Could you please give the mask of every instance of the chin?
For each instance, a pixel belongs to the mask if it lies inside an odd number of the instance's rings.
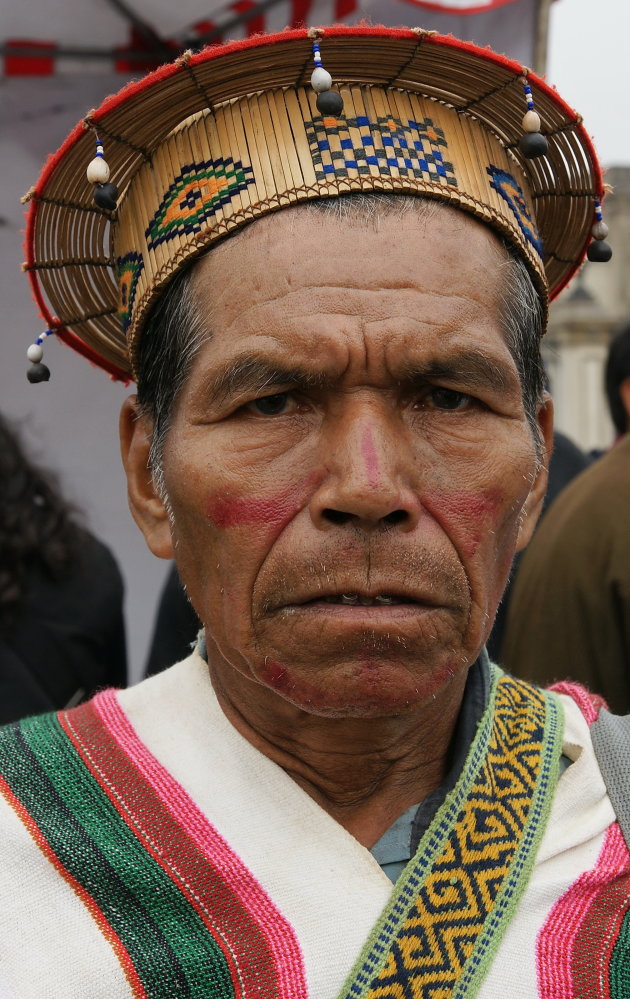
[[[327,669],[318,678],[298,667],[288,668],[267,659],[257,678],[263,684],[306,713],[328,718],[376,718],[400,716],[411,714],[430,701],[435,700],[454,678],[455,670],[450,662],[427,673],[412,674],[406,665],[376,658]]]

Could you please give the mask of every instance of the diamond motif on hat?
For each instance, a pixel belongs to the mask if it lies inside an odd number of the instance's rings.
[[[117,268],[119,292],[119,304],[118,315],[124,330],[128,328],[131,318],[138,282],[144,266],[142,255],[135,252],[131,252],[122,257],[117,259]]]
[[[228,204],[234,196],[247,188],[254,180],[252,169],[238,161],[221,158],[204,162],[186,164],[175,178],[164,195],[145,233],[148,243],[148,248],[152,249],[175,236],[188,235],[201,231],[221,206]]]

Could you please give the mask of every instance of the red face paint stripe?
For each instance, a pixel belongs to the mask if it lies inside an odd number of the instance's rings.
[[[141,743],[112,692],[105,692],[88,705],[67,714],[62,723],[77,749],[124,820],[193,904],[208,927],[218,934],[231,955],[235,954],[246,995],[263,999],[306,999],[307,993],[301,952],[293,930],[252,875],[182,788]],[[150,840],[150,828],[156,825],[161,829],[158,857]],[[261,955],[267,955],[265,973],[261,974]],[[246,955],[256,955],[253,965],[247,964]],[[217,911],[227,914],[218,926]]]
[[[15,795],[4,778],[0,776],[0,793],[16,813],[41,851],[86,907],[97,924],[102,934],[113,949],[131,989],[134,999],[148,999],[147,994],[132,962],[129,953],[102,911],[93,898],[62,864],[51,848],[42,832],[29,813]]]
[[[309,491],[317,480],[317,476],[313,475],[270,497],[241,497],[222,494],[209,497],[206,507],[206,515],[215,526],[222,529],[253,525],[280,526],[287,522],[305,505]]]
[[[378,488],[379,482],[379,471],[378,458],[372,434],[370,430],[366,429],[363,434],[361,445],[363,457],[366,465],[368,483],[370,488],[374,489]]]

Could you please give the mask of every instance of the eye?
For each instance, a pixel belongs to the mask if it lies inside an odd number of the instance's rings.
[[[424,402],[433,408],[450,411],[461,410],[469,407],[473,401],[472,397],[467,394],[446,388],[437,387],[430,390],[427,394]]]
[[[256,399],[249,404],[249,408],[256,413],[267,416],[279,415],[285,412],[291,399],[289,392],[283,392]]]

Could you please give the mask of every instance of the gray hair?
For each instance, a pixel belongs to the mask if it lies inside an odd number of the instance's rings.
[[[200,348],[211,336],[207,316],[200,313],[193,286],[194,267],[190,266],[175,278],[157,301],[146,321],[139,347],[137,389],[141,412],[152,420],[153,432],[149,463],[156,486],[163,495],[162,462],[165,444],[180,393]],[[507,240],[501,240],[505,253],[501,317],[506,344],[517,366],[522,389],[524,409],[531,428],[539,456],[542,443],[536,418],[537,409],[544,391],[544,371],[540,350],[544,319],[542,305],[525,263]],[[423,198],[382,192],[362,192],[334,198],[308,202],[290,210],[308,211],[334,218],[346,224],[355,223],[378,226],[382,215],[420,213],[428,217],[444,203]]]

